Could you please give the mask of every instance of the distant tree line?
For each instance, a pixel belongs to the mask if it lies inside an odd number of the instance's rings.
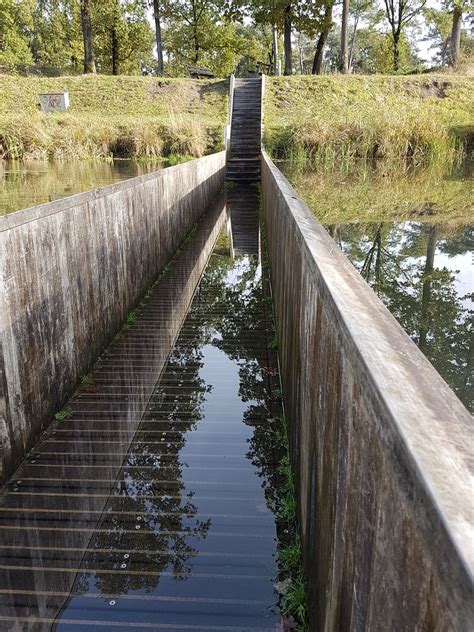
[[[429,27],[427,37],[440,65],[457,66],[462,58],[472,56],[474,49],[472,9],[474,0],[441,0],[437,10],[427,6],[427,0],[0,0],[0,66],[14,69],[20,66],[50,67],[73,73],[187,75],[191,65],[209,68],[218,77],[233,72],[263,71],[269,74],[319,73],[338,71],[342,73],[408,72],[420,66],[414,43],[420,19]]]

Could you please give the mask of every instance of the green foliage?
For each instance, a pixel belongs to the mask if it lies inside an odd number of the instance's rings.
[[[353,53],[353,67],[355,72],[362,74],[388,74],[392,73],[393,67],[393,44],[391,35],[381,33],[376,30],[369,28],[365,28],[358,31]],[[399,45],[399,73],[403,74],[417,69],[421,64],[414,53],[413,46],[404,33],[401,34]]]
[[[444,379],[468,408],[472,408],[472,310],[469,284],[463,280],[469,272],[469,253],[473,247],[472,220],[472,185],[468,178],[468,172],[444,171],[440,169],[394,174],[381,170],[355,174],[320,171],[303,171],[286,167],[286,174],[337,243]]]
[[[34,12],[34,28],[32,32],[31,50],[36,63],[44,67],[50,67],[59,68],[65,71],[75,73],[82,71],[83,46],[79,4],[73,0],[37,0]]]
[[[166,35],[166,43],[169,60],[165,66],[166,73],[172,76],[187,75],[189,66],[207,67],[214,75],[222,77],[228,75],[233,71],[242,55],[246,42],[237,32],[236,25],[223,22],[212,12],[204,9],[197,22],[191,19],[169,20]]]
[[[309,632],[310,629],[307,614],[305,583],[303,577],[300,575],[291,580],[287,593],[283,596],[282,605],[282,609],[285,614],[293,616],[298,622],[297,632]]]
[[[30,64],[34,61],[29,46],[29,33],[33,26],[33,0],[2,0],[0,3],[0,65],[14,69],[17,64]]]
[[[109,74],[142,74],[142,70],[150,66],[152,62],[152,54],[154,39],[154,35],[146,15],[146,8],[140,0],[109,0],[105,2],[92,3],[93,11],[92,15],[94,52],[98,72]]]
[[[289,543],[278,548],[278,556],[279,562],[283,568],[292,574],[296,574],[300,571],[301,565],[301,546],[299,538],[296,538]]]
[[[65,407],[65,408],[57,412],[54,416],[55,420],[62,421],[72,416],[72,409],[69,407]]]
[[[296,621],[298,630],[302,632],[309,632],[309,627],[306,600],[306,588],[302,568],[302,559],[300,539],[298,533],[296,507],[296,497],[293,476],[289,457],[285,423],[281,422],[278,438],[285,450],[285,453],[280,460],[278,471],[282,480],[279,489],[280,496],[278,506],[279,519],[286,525],[285,533],[287,534],[286,539],[278,546],[278,558],[280,574],[287,586],[282,596],[281,603],[282,612]]]
[[[91,376],[88,374],[81,374],[80,379],[80,383],[85,386],[90,385],[92,380]]]
[[[332,225],[361,222],[402,221],[412,221],[427,215],[431,223],[441,223],[449,221],[452,226],[463,223],[472,213],[472,188],[462,175],[455,170],[433,169],[404,173],[387,171],[386,168],[359,170],[354,174],[342,171],[314,170],[301,170],[298,165],[288,164],[283,166],[286,175],[323,224]]]

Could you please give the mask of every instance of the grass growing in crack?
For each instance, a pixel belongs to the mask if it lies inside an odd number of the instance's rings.
[[[278,466],[278,473],[280,477],[278,515],[279,522],[284,525],[285,539],[278,545],[278,558],[281,584],[285,586],[281,599],[281,609],[284,615],[293,619],[298,632],[309,632],[309,626],[306,599],[305,581],[302,569],[302,554],[297,522],[296,496],[293,475],[288,451],[287,426],[284,418],[277,418],[279,425],[276,431],[276,443],[284,452]],[[280,395],[280,389],[276,389]]]
[[[124,324],[123,329],[127,329],[134,325],[137,319],[137,315],[138,309],[134,310],[133,310],[128,313]]]
[[[281,399],[282,397],[282,392],[280,388],[275,388],[273,389],[272,390],[272,397],[276,398],[277,399]]]
[[[54,415],[54,418],[59,421],[65,420],[65,419],[69,418],[72,414],[72,409],[68,406],[66,406],[66,407],[59,411]]]
[[[298,632],[309,632],[310,629],[307,617],[306,598],[306,593],[305,584],[301,574],[293,578],[286,594],[284,595],[282,607],[283,611],[286,615],[291,615],[296,620]]]
[[[237,183],[234,181],[230,180],[226,180],[224,184],[224,190],[227,191],[231,191],[237,187]]]
[[[270,340],[269,345],[269,347],[276,350],[278,347],[278,341],[276,336],[275,336]]]
[[[295,538],[286,545],[280,547],[278,553],[280,563],[282,567],[292,574],[298,574],[301,562],[301,547],[299,539]]]
[[[81,385],[86,386],[91,384],[92,380],[90,374],[81,374],[80,379],[80,381]]]
[[[279,526],[279,531],[282,535],[278,545],[278,556],[279,574],[276,588],[281,594],[280,605],[282,613],[290,625],[295,624],[297,632],[309,632],[309,627],[306,600],[305,584],[302,568],[301,546],[298,533],[295,487],[288,448],[288,429],[282,406],[283,402],[283,394],[280,382],[278,387],[271,389],[271,395],[274,403],[278,404],[281,414],[273,414],[273,446],[278,463],[277,470],[276,501],[275,505]],[[267,315],[270,337],[267,343],[269,349],[278,350],[278,341],[275,328],[275,315],[273,311],[273,302],[271,294],[271,284],[269,283],[269,292],[264,298],[267,308]],[[269,273],[270,264],[266,243],[263,239],[262,259],[264,272]]]

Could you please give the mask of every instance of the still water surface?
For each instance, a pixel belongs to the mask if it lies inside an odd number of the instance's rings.
[[[139,163],[129,160],[119,160],[109,163],[100,161],[94,162],[80,161],[51,163],[40,161],[19,162],[15,161],[0,161],[0,215],[5,214],[92,189],[108,185],[119,181],[151,172],[167,166],[165,162],[155,163]]]
[[[440,178],[438,174],[422,173],[415,177],[391,178],[378,174],[363,178],[343,176],[329,178],[313,172],[299,173],[289,165],[283,165],[286,173],[340,247],[469,410],[473,411],[473,291],[473,259],[474,231],[473,181],[465,174],[451,174]]]
[[[249,629],[270,632],[281,627],[278,606],[277,516],[278,510],[276,465],[280,457],[274,420],[282,414],[276,354],[270,343],[275,336],[266,280],[257,248],[258,233],[244,244],[241,234],[232,240],[222,231],[201,280],[199,272],[226,217],[222,202],[217,202],[190,239],[132,324],[118,336],[68,404],[64,418],[55,420],[0,496],[0,629],[69,630],[113,629],[117,630],[164,629],[179,631]],[[257,205],[254,210],[258,230]]]

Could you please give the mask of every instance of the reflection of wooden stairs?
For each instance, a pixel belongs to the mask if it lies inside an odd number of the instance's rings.
[[[235,185],[226,192],[226,203],[231,232],[232,257],[246,254],[255,255],[259,255],[260,251],[259,214],[259,192],[257,187],[244,181]]]
[[[231,124],[230,148],[227,163],[227,180],[242,182],[255,182],[260,181],[261,126],[261,105],[262,83],[261,78],[253,79],[235,79]]]

